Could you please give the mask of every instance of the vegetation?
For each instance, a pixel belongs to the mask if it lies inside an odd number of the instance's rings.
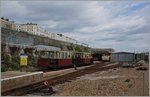
[[[34,57],[32,53],[28,53],[27,56],[28,54],[28,61],[27,59],[28,63],[28,66],[35,67],[37,66],[36,62],[37,64],[36,59],[35,57]]]
[[[6,39],[5,38],[9,36],[10,37],[14,37],[13,33],[14,34],[15,33],[16,37],[20,39],[24,38],[25,40],[25,44],[27,39],[28,40],[30,36],[31,40],[33,39],[34,42],[29,44],[36,45],[41,45],[39,44],[53,46],[61,48],[63,50],[75,51],[80,52],[88,52],[89,50],[89,48],[79,45],[77,45],[70,43],[58,41],[46,38],[46,37],[35,36],[27,33],[25,32],[20,33],[22,34],[17,34],[20,32],[17,32],[12,33],[10,30],[6,29],[1,29],[6,33],[2,33],[2,38],[3,42],[5,40],[6,42]],[[17,53],[16,55],[13,51],[9,53],[12,53],[10,54],[9,54],[2,52],[1,61],[2,59],[1,68],[2,73],[3,71],[12,70],[18,70],[20,67],[20,57]],[[28,56],[28,66],[36,67],[37,65],[36,66],[37,61],[35,57],[33,55],[31,51],[30,53],[28,49],[27,52],[26,52]],[[14,39],[14,45],[16,41],[15,38],[11,38]],[[19,51],[14,50],[17,52]],[[28,41],[27,42],[28,44]]]
[[[69,51],[73,51],[73,49],[74,51],[73,46],[67,46],[67,48]]]
[[[2,73],[3,72],[8,70],[9,64],[11,64],[11,56],[8,54],[2,54],[1,58],[2,56],[1,60],[2,58],[1,62],[2,61],[1,65],[2,63],[1,68]]]
[[[20,56],[18,55],[13,55],[11,64],[9,65],[11,65],[10,68],[12,70],[19,70],[20,66]]]
[[[89,52],[91,50],[87,47],[84,47],[84,52]]]
[[[48,45],[51,46],[62,48],[63,48],[63,45],[61,43],[57,42],[49,42]]]
[[[1,71],[3,72],[9,70],[18,70],[20,65],[19,66],[20,58],[18,55],[13,55],[13,57],[9,54],[2,54],[2,60]]]
[[[2,60],[1,71],[4,72],[10,70],[19,70],[20,68],[20,56],[19,55],[14,53],[15,54],[11,54],[13,55],[3,53],[2,56]],[[27,52],[28,58],[28,66],[34,67],[38,66],[36,64],[36,59],[31,52]]]
[[[2,64],[1,67],[1,72],[4,72],[8,70],[6,66],[7,65]]]
[[[82,52],[82,48],[80,46],[76,46],[75,49],[75,51],[80,52]]]

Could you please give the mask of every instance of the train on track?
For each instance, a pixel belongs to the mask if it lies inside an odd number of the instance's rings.
[[[93,63],[92,58],[92,54],[88,52],[80,52],[66,51],[62,51],[58,48],[49,48],[51,49],[39,48],[38,46],[38,51],[40,51],[40,55],[38,59],[37,63],[39,67],[46,67],[44,68],[53,67],[70,67],[74,65],[75,63],[76,65],[77,66],[88,65]]]
[[[38,60],[38,66],[41,67],[66,67],[73,66],[75,63],[78,67],[79,66],[85,65],[92,64],[92,58],[90,53],[84,52],[78,52],[62,51],[47,51],[47,52],[45,51]]]
[[[62,51],[60,48],[51,46],[40,45],[39,44],[36,48],[39,53],[40,51],[39,55],[39,59],[38,57],[37,63],[38,67],[42,67],[46,68],[51,67],[70,67],[74,65],[75,64],[77,65],[75,66],[80,66],[87,65],[97,62],[110,62],[110,53],[103,53],[105,54],[98,53],[82,52],[66,51]]]

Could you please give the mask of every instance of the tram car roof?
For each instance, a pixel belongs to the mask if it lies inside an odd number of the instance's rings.
[[[82,52],[70,51],[58,51],[61,52],[66,52],[73,53],[84,54],[82,53],[87,54],[92,54],[89,52]]]
[[[52,46],[40,45],[36,45],[35,47],[37,51],[60,51],[62,49],[57,47]]]

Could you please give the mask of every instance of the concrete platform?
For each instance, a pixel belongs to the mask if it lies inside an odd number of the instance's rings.
[[[73,66],[72,68],[71,68],[60,70],[54,71],[43,73],[43,79],[46,80],[48,79],[57,77],[63,75],[74,72],[80,70],[90,67],[96,64],[91,64],[93,65],[89,65],[78,67],[77,66],[77,70],[74,70]]]
[[[53,71],[45,73],[41,72],[28,72],[12,71],[2,72],[1,75],[1,91],[4,92],[8,90],[14,89],[17,88],[28,85],[38,82],[43,81],[48,79],[53,78],[66,74],[80,70],[84,69],[85,68],[93,66],[94,64],[93,65],[89,65],[80,67],[77,67],[77,70],[74,70],[74,68],[65,69],[61,70]]]
[[[14,71],[5,71],[7,72],[2,72],[1,75],[1,79],[12,77],[23,75],[32,73],[30,72],[26,72]]]
[[[43,80],[43,72],[33,72],[35,73],[27,72],[12,71],[8,71],[8,72],[1,73],[1,92],[6,92],[4,91],[10,90],[16,88],[17,88],[31,84],[38,82],[42,80]]]

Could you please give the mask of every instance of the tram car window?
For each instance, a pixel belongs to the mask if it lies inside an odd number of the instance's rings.
[[[72,58],[72,53],[70,51],[70,58]]]
[[[54,52],[54,60],[56,57],[56,52]]]
[[[70,58],[70,53],[68,51],[67,55],[68,54],[67,58]]]
[[[56,59],[58,59],[58,52],[56,52]]]
[[[54,57],[54,53],[52,52],[50,52],[50,58],[52,59]]]
[[[66,53],[66,60],[68,57],[68,52],[64,52]]]
[[[69,60],[71,57],[71,53],[69,51],[68,56]]]
[[[59,59],[59,52],[56,52],[56,58]]]
[[[50,55],[49,54],[48,52],[41,52],[41,58],[46,58]]]
[[[64,59],[64,52],[62,52],[62,59]]]
[[[70,51],[68,54],[68,58],[70,59],[71,55],[70,56]]]
[[[88,53],[88,58],[90,58],[90,55]]]
[[[60,60],[60,57],[61,53],[59,51],[58,53],[58,57]]]
[[[61,52],[59,52],[59,59],[61,59]]]
[[[83,58],[83,52],[81,55],[81,58]]]
[[[66,59],[66,53],[64,52],[63,51],[64,55],[64,59]]]
[[[55,52],[55,59],[57,59],[57,52]]]
[[[65,59],[65,55],[66,56],[64,51],[63,54],[63,59]]]
[[[60,60],[60,52],[58,52],[58,57]]]
[[[85,58],[85,52],[83,55],[83,58]]]

